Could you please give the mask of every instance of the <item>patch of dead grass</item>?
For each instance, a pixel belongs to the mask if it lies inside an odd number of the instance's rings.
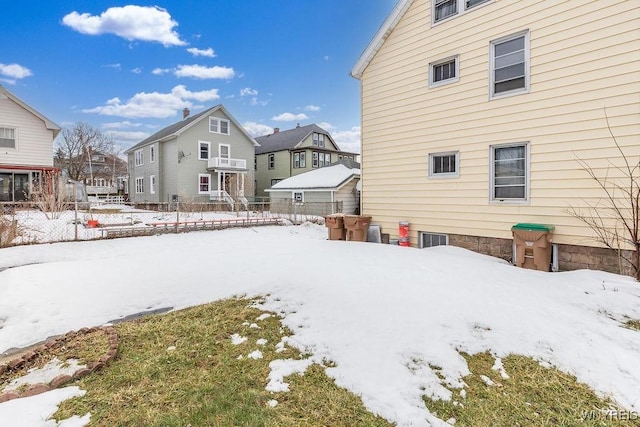
[[[510,378],[504,380],[498,371],[492,369],[496,359],[488,352],[474,355],[463,354],[468,363],[471,374],[464,378],[466,396],[462,397],[459,390],[451,389],[453,396],[451,401],[424,399],[430,411],[443,420],[454,418],[457,426],[602,426],[612,425],[621,426],[638,426],[634,421],[622,418],[613,419],[599,409],[604,408],[616,408],[612,401],[598,397],[589,387],[578,382],[575,377],[564,373],[554,368],[547,368],[531,358],[518,355],[510,355],[502,360],[503,365]],[[488,385],[480,376],[487,376],[495,385]]]

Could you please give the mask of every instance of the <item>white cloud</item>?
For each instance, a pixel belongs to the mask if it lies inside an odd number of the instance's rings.
[[[198,65],[179,65],[177,69],[173,73],[178,77],[189,77],[199,79],[232,79],[236,73],[232,68],[215,66],[213,67],[209,67]]]
[[[304,107],[305,112],[306,111],[310,111],[315,112],[320,111],[321,108],[319,106],[313,105],[308,105]]]
[[[333,125],[327,122],[319,122],[321,123],[317,123],[317,125],[326,130],[331,132],[332,131],[336,129]]]
[[[331,134],[336,143],[338,144],[341,149],[348,152],[359,153],[361,152],[361,128],[358,126],[353,126],[350,130],[342,131],[332,131]],[[328,130],[325,126],[320,126],[322,127]]]
[[[219,98],[217,89],[195,92],[188,91],[184,85],[178,85],[172,89],[171,93],[160,93],[156,92],[150,93],[143,92],[135,94],[134,96],[125,102],[116,97],[107,101],[106,105],[95,107],[96,108],[81,110],[85,113],[94,113],[109,116],[117,116],[131,118],[165,118],[173,116],[179,111],[186,107],[193,108],[194,106],[191,100],[202,102],[214,100]]]
[[[170,68],[156,68],[152,70],[152,74],[157,75],[161,75],[166,74],[172,71]]]
[[[302,113],[296,114],[290,113],[286,112],[288,113],[283,113],[277,116],[272,117],[272,120],[277,121],[289,121],[304,120],[308,119],[308,116]]]
[[[258,95],[258,91],[247,87],[240,90],[240,96],[256,96]]]
[[[242,125],[248,133],[253,137],[261,136],[273,133],[273,128],[269,126],[254,122],[246,122]]]
[[[323,57],[325,58],[324,59],[325,61],[329,61],[330,59],[331,58],[327,55]]]
[[[193,48],[189,48],[186,50],[194,56],[201,56],[213,58],[217,56],[212,48],[204,49]]]
[[[126,143],[126,145],[131,145],[132,143],[136,143],[145,139],[151,134],[144,132],[122,131],[107,131],[106,134],[114,139],[117,143]]]
[[[135,74],[141,74],[142,72],[142,68],[138,67],[135,68],[130,71]]]
[[[12,79],[20,79],[28,77],[33,75],[32,71],[26,67],[18,64],[4,64],[0,63],[0,73],[3,77],[7,77],[11,79],[10,81],[14,82],[16,81]]]
[[[121,70],[121,64],[117,63],[113,63],[115,64],[107,64],[102,66],[105,68],[111,68],[116,70],[119,71]]]
[[[186,44],[174,29],[178,24],[165,9],[155,6],[144,6],[128,5],[123,7],[112,7],[108,9],[99,16],[95,16],[85,13],[72,12],[63,17],[63,24],[83,34],[91,35],[114,34],[130,41],[137,40],[161,43],[165,46],[181,46]]]
[[[123,121],[119,122],[111,122],[102,124],[103,129],[117,129],[134,128],[142,126],[142,124],[140,123],[135,123],[128,121]]]

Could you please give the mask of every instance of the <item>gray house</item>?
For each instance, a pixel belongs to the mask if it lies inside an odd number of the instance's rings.
[[[190,117],[188,108],[183,111],[183,120],[167,127],[154,134],[127,150],[129,173],[129,192],[131,201],[137,203],[159,203],[177,201],[202,202],[223,201],[232,206],[239,202],[247,204],[246,196],[252,196],[254,179],[252,167],[257,143],[226,109],[223,105],[218,105]]]
[[[255,138],[259,145],[256,149],[256,196],[268,196],[265,190],[284,179],[317,169],[343,159],[356,161],[358,154],[346,152],[341,150],[327,131],[314,124],[303,126],[298,125],[295,129],[280,131],[277,127],[272,134]]]
[[[334,164],[313,170],[285,179],[275,184],[265,191],[269,194],[272,206],[284,206],[293,203],[305,206],[304,212],[308,214],[316,214],[321,215],[333,213],[334,202],[342,202],[342,213],[353,214],[359,210],[359,190],[358,185],[361,174],[359,163],[344,159]]]

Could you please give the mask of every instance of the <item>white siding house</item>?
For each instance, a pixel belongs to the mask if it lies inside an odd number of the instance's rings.
[[[19,201],[28,199],[34,182],[41,177],[44,172],[57,170],[53,167],[53,142],[61,128],[0,85],[0,201]]]

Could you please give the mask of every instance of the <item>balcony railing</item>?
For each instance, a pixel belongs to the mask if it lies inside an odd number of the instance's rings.
[[[215,157],[208,160],[208,168],[215,168],[236,169],[240,170],[241,169],[246,169],[246,159],[239,159],[220,157]]]

